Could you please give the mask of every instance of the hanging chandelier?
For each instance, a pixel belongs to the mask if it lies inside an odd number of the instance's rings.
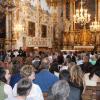
[[[82,0],[81,1],[81,5],[80,9],[76,9],[76,13],[74,15],[74,21],[75,23],[79,23],[84,24],[89,23],[90,19],[90,13],[89,15],[88,10],[83,8],[83,4]]]
[[[95,21],[91,23],[90,28],[91,33],[92,32],[96,32],[100,31],[100,20],[99,22],[95,16]]]

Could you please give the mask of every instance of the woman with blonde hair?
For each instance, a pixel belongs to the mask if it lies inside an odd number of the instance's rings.
[[[34,69],[32,65],[25,65],[21,68],[20,73],[21,77],[24,78],[29,78],[27,79],[31,80],[32,84],[32,87],[28,96],[27,95],[27,99],[32,98],[34,100],[44,100],[42,92],[39,86],[35,84],[32,82],[35,78],[35,74]],[[13,92],[14,96],[18,96],[17,89],[17,87],[18,83],[16,83],[13,89]]]
[[[70,69],[70,71],[69,69],[70,75],[69,84],[71,89],[70,90],[69,100],[73,100],[74,97],[74,100],[81,100],[82,98],[81,97],[84,87],[84,77],[83,79],[84,75],[80,67],[81,66],[75,65],[73,65]],[[75,92],[75,93],[74,94],[74,92]],[[75,99],[76,98],[78,99]]]
[[[70,73],[70,81],[73,83],[75,83],[80,86],[83,85],[83,77],[84,75],[80,67],[81,66],[75,65],[74,66],[73,65],[69,71]]]

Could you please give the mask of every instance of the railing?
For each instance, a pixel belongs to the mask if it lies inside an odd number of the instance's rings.
[[[27,43],[26,44],[27,47],[47,47],[51,48],[52,46],[52,42],[50,38],[42,38],[34,37],[36,38],[28,37],[26,39]]]

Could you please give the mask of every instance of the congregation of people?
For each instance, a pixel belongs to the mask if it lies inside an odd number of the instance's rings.
[[[82,100],[82,96],[85,92],[86,87],[89,86],[97,86],[97,83],[100,82],[100,57],[99,53],[91,52],[85,53],[87,52],[64,52],[58,51],[60,52],[54,51],[56,52],[37,51],[37,50],[33,52],[26,52],[20,48],[19,50],[13,51],[9,51],[4,54],[0,57],[0,100]]]

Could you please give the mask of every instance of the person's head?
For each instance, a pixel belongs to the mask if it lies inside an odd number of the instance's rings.
[[[25,64],[27,65],[31,65],[32,63],[33,58],[30,56],[31,57],[27,57],[25,60]]]
[[[21,68],[20,73],[23,78],[29,78],[31,80],[35,79],[35,74],[34,69],[32,65],[25,65]]]
[[[49,69],[50,63],[48,58],[46,57],[42,59],[41,62],[40,67],[39,65],[39,70],[44,69]]]
[[[34,58],[34,60],[40,60],[41,59],[39,55],[36,55]]]
[[[58,72],[59,72],[59,70],[58,63],[56,62],[52,62],[54,63],[51,63],[49,70],[51,73]]]
[[[0,67],[0,81],[5,82],[3,83],[7,83],[10,79],[11,75],[9,69],[7,69]]]
[[[97,61],[98,57],[98,55],[93,55],[91,58],[92,61]]]
[[[83,57],[83,62],[85,63],[89,62],[89,56],[85,55]]]
[[[65,70],[62,70],[59,75],[59,79],[62,80],[70,81],[69,80],[70,76],[69,71]]]
[[[71,61],[71,57],[72,56],[68,55],[66,57],[66,61],[68,58],[68,61]]]
[[[70,73],[70,78],[71,82],[78,84],[79,86],[82,85],[83,81],[83,73],[80,67],[81,66],[75,65],[74,66],[73,65],[69,71]]]
[[[33,60],[32,63],[33,67],[37,70],[38,70],[41,63],[41,61],[39,60]]]
[[[29,95],[30,91],[32,87],[32,83],[31,80],[27,79],[28,78],[24,78],[20,80],[17,84],[17,92],[18,96],[25,96]]]
[[[76,65],[75,62],[72,62],[68,63],[68,70],[70,70],[72,66],[75,66]]]
[[[82,56],[80,55],[78,55],[77,58],[77,60],[82,60]]]
[[[52,87],[51,92],[51,96],[48,96],[48,100],[67,100],[68,96],[69,96],[70,88],[68,83],[66,83],[68,82],[64,80],[60,80],[56,82]]]
[[[15,62],[12,67],[12,74],[16,74],[19,73],[22,66],[19,62]]]

